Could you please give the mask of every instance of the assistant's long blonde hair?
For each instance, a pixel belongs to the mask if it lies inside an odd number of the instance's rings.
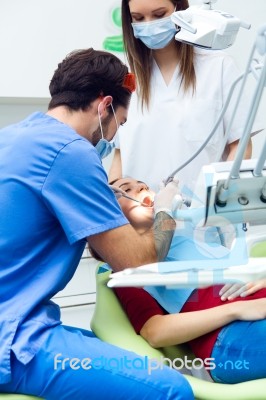
[[[129,6],[129,0],[122,0],[122,23],[124,46],[126,55],[132,72],[136,74],[138,85],[138,91],[141,101],[142,110],[145,105],[148,109],[150,101],[150,84],[152,68],[152,51],[143,44],[140,40],[135,38],[131,24],[132,21]],[[190,88],[195,89],[196,79],[194,67],[194,51],[192,46],[175,41],[180,56],[179,65],[181,77],[181,84],[185,92],[189,90]],[[188,0],[170,0],[178,11],[187,9],[189,6]]]

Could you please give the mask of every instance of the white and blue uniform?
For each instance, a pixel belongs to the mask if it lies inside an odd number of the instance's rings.
[[[63,399],[130,398],[172,398],[171,393],[176,394],[178,399],[193,398],[190,387],[183,377],[168,368],[149,377],[147,371],[129,370],[116,371],[110,367],[84,369],[67,366],[55,368],[55,356],[60,354],[59,358],[94,359],[103,356],[107,358],[127,356],[132,359],[132,354],[101,342],[91,332],[62,326],[60,320],[60,309],[50,299],[68,283],[76,269],[85,246],[87,237],[127,224],[113,193],[107,185],[107,177],[98,154],[92,144],[67,126],[43,113],[35,113],[23,121],[0,131],[0,184],[1,188],[0,201],[0,325],[0,392],[13,392],[37,395],[48,400]],[[143,377],[148,380],[138,390],[139,384],[143,382]],[[157,389],[162,393],[156,397]]]

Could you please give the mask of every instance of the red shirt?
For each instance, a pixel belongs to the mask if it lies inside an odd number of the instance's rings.
[[[115,292],[121,303],[133,327],[138,334],[148,319],[155,315],[165,315],[167,313],[157,302],[151,295],[141,288],[115,288]],[[230,301],[223,302],[218,294],[223,285],[216,285],[209,287],[195,290],[182,308],[181,312],[187,312],[203,310],[226,304]],[[218,335],[222,327],[189,342],[188,342],[195,356],[203,359],[211,357],[212,350]],[[261,289],[254,294],[243,298],[239,297],[229,302],[246,301],[266,297],[266,289]]]

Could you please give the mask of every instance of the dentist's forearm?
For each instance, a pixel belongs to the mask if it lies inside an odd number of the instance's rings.
[[[162,211],[157,213],[155,219],[153,227],[153,232],[155,243],[156,252],[157,252],[158,261],[163,261],[166,256],[170,248],[176,224],[173,218],[166,213]]]

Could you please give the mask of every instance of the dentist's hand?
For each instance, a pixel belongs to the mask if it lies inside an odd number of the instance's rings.
[[[162,211],[165,212],[171,216],[172,216],[173,207],[177,208],[176,207],[175,201],[176,197],[177,196],[182,199],[179,188],[178,187],[178,180],[174,179],[165,186],[164,183],[161,183],[159,192],[155,195],[154,202],[154,208],[155,216],[158,212]],[[181,204],[182,206],[182,202],[181,200]]]

